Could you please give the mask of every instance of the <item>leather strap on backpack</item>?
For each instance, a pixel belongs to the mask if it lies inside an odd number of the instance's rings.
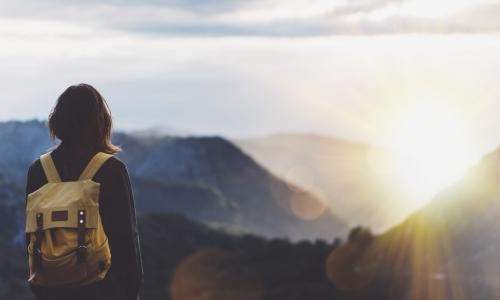
[[[78,222],[77,232],[78,238],[78,244],[76,252],[77,256],[77,260],[78,264],[82,264],[86,261],[87,247],[85,244],[85,239],[86,217],[86,211],[84,210],[78,210],[78,214],[77,218]]]
[[[37,213],[36,216],[37,232],[36,230],[34,248],[33,250],[34,268],[36,271],[40,271],[42,266],[41,261],[41,244],[43,232],[43,214],[41,213]]]

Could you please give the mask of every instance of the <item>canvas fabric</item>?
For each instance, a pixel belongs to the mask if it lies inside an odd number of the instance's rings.
[[[28,253],[29,257],[29,282],[35,285],[51,287],[78,287],[87,285],[104,279],[111,265],[111,254],[108,239],[103,228],[99,212],[99,200],[100,184],[92,180],[100,168],[112,155],[99,152],[92,158],[77,181],[62,182],[50,153],[44,154],[40,158],[48,183],[32,193],[28,195],[26,210],[26,225],[25,230],[29,237]],[[84,252],[83,259],[80,251]],[[83,243],[85,247],[78,247]]]

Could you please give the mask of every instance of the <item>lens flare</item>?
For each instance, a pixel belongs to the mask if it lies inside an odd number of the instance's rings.
[[[315,220],[319,218],[325,213],[328,208],[325,198],[325,194],[317,187],[314,192],[314,197],[311,193],[302,191],[301,192],[297,191],[292,195],[290,202],[291,209],[295,216],[301,219],[310,221]]]
[[[217,249],[205,249],[197,252],[188,257],[179,264],[171,281],[170,290],[171,299],[176,300],[204,299],[207,300],[230,300],[237,299],[262,300],[262,285],[257,275],[247,270],[244,265],[238,263],[238,257],[230,252]]]

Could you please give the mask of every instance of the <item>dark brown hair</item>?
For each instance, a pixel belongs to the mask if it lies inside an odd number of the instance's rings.
[[[120,148],[112,144],[111,140],[112,128],[112,119],[110,110],[105,99],[95,88],[88,84],[79,84],[68,87],[59,97],[55,106],[49,116],[49,127],[51,136],[54,141],[57,137],[64,144],[73,147],[80,148],[97,152],[103,152],[113,154],[120,151]]]

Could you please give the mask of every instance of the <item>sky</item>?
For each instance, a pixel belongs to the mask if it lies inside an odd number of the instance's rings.
[[[108,99],[118,130],[139,130],[151,128],[182,134],[217,135],[239,138],[267,135],[277,132],[312,132],[372,143],[383,144],[408,107],[424,105],[430,111],[442,111],[458,120],[467,130],[467,140],[476,146],[476,153],[483,153],[495,148],[500,140],[500,85],[497,80],[500,76],[500,1],[488,0],[465,1],[393,0],[150,0],[72,1],[52,0],[0,1],[0,69],[0,120],[46,118],[57,97],[68,85],[84,82],[94,85]]]

